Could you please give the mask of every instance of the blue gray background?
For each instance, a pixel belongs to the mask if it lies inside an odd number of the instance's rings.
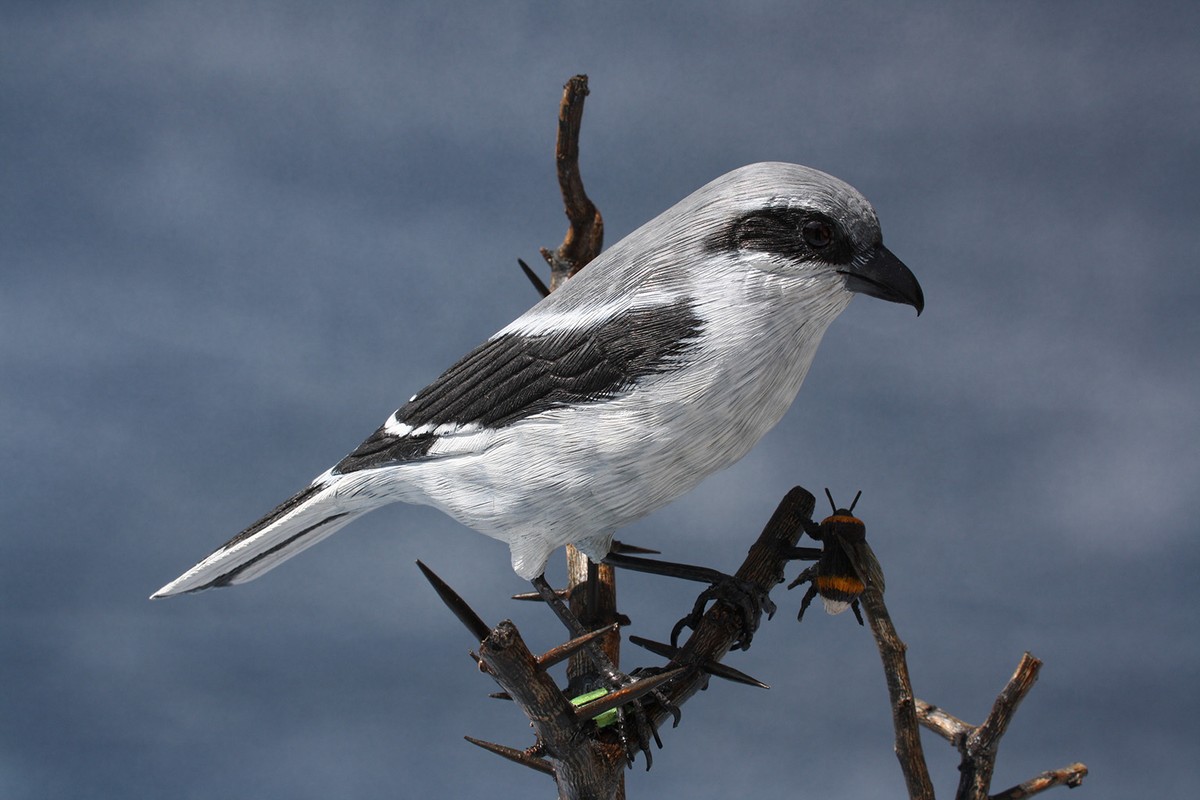
[[[732,4],[255,3],[5,3],[0,11],[0,520],[0,681],[0,795],[6,798],[552,796],[549,781],[470,747],[463,733],[526,747],[529,729],[465,655],[473,643],[420,578],[412,561],[424,558],[493,622],[511,615],[535,648],[563,638],[543,609],[504,600],[521,589],[504,549],[427,509],[397,506],[379,512],[258,581],[236,589],[153,603],[146,596],[342,456],[414,391],[536,299],[515,263],[559,242],[565,228],[551,158],[560,85],[575,72],[590,74],[581,168],[613,242],[702,183],[743,163],[772,159],[809,163],[852,182],[876,204],[888,244],[924,282],[927,313],[861,298],[833,325],[795,408],[746,460],[621,536],[683,559],[732,568],[790,485],[854,496],[887,572],[890,608],[905,639],[917,695],[978,723],[1025,649],[1047,662],[1001,749],[997,789],[1079,759],[1093,769],[1079,797],[1187,796],[1197,783],[1198,384],[1198,10],[1189,3],[740,3]],[[880,666],[868,634],[847,617],[792,619],[800,596],[780,592],[781,612],[732,663],[773,685],[769,693],[720,683],[689,704],[650,773],[630,772],[631,797],[896,797],[902,794]],[[694,591],[635,574],[620,581],[633,633],[662,638]],[[931,736],[926,745],[941,794],[950,796],[957,777],[953,749]],[[626,665],[657,661],[629,647]]]

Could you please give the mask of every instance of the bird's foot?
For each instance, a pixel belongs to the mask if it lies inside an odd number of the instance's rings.
[[[603,563],[621,568],[706,583],[710,586],[700,594],[691,611],[674,626],[671,636],[671,645],[677,648],[679,635],[685,627],[695,629],[699,624],[710,602],[722,602],[740,613],[741,629],[733,645],[733,649],[748,649],[765,611],[769,619],[776,609],[767,592],[755,583],[706,567],[636,557],[618,553],[610,553]]]
[[[681,709],[669,700],[661,689],[655,688],[647,696],[645,701],[639,700],[622,708],[622,712],[628,709],[628,713],[623,713],[619,718],[622,724],[618,728],[628,765],[632,768],[638,751],[642,752],[645,757],[647,772],[651,768],[653,759],[650,744],[652,738],[658,749],[663,749],[663,744],[654,722],[653,708],[651,703],[655,703],[664,711],[672,717],[672,727],[677,727],[681,719]],[[628,678],[634,682],[650,679],[664,672],[664,668],[649,667],[635,669]],[[628,734],[632,731],[634,736],[632,740]]]
[[[698,596],[691,612],[680,619],[672,629],[670,642],[674,646],[678,646],[678,639],[684,628],[695,630],[706,612],[709,602],[720,602],[738,612],[740,617],[740,630],[730,649],[747,650],[760,623],[763,612],[770,620],[777,608],[766,591],[756,584],[730,575],[723,575],[720,580],[714,582]]]

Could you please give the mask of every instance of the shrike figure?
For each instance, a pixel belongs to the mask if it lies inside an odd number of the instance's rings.
[[[595,562],[605,558],[616,530],[658,508],[744,456],[783,415],[797,394],[826,328],[858,292],[923,310],[923,290],[910,270],[883,245],[875,210],[855,188],[818,170],[787,163],[758,163],[735,170],[702,187],[610,248],[559,289],[473,350],[388,418],[382,426],[335,466],[152,596],[157,598],[250,581],[368,512],[395,501],[433,505],[469,527],[509,544],[513,569],[526,580],[539,577],[554,549],[571,542]]]

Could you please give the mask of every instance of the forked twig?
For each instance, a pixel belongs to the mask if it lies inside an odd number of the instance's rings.
[[[999,744],[1019,705],[1036,681],[1042,662],[1028,653],[1024,654],[1015,672],[997,698],[985,722],[975,727],[945,711],[914,696],[905,658],[906,646],[898,636],[880,590],[869,584],[860,599],[868,618],[883,662],[892,709],[896,740],[895,751],[905,777],[910,799],[932,800],[934,795],[919,735],[918,724],[930,729],[954,745],[961,753],[960,780],[955,800],[988,800]],[[1077,763],[1056,771],[1047,772],[993,796],[990,800],[1017,800],[1059,785],[1077,786],[1088,773],[1085,765]],[[858,564],[859,571],[878,570],[878,564]],[[868,548],[857,555],[867,561],[875,558]]]

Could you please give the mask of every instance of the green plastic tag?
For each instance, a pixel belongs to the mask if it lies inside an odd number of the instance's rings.
[[[608,689],[601,688],[570,699],[571,703],[577,707],[585,705],[610,693]],[[614,708],[603,713],[594,718],[596,725],[602,728],[611,725],[617,721],[618,717],[618,710]]]

